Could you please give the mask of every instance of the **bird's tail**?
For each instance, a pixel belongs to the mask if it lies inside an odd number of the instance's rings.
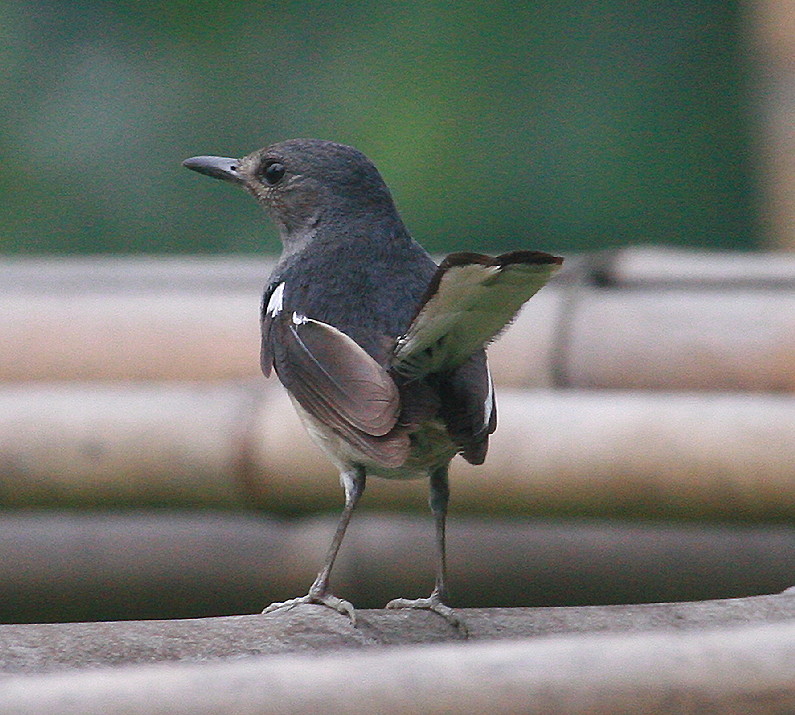
[[[562,264],[562,258],[538,251],[513,251],[496,257],[466,252],[452,253],[444,259],[431,281],[415,316],[404,335],[396,343],[392,365],[393,369],[409,378],[452,370],[464,363],[475,352],[495,339],[515,317],[524,303],[543,287]]]

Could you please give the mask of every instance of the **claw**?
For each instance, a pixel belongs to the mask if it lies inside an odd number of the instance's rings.
[[[268,614],[283,610],[289,610],[298,605],[305,604],[317,604],[325,606],[345,615],[350,619],[352,626],[356,627],[356,621],[355,610],[350,602],[327,593],[321,594],[314,594],[310,591],[307,595],[291,599],[284,602],[275,602],[263,609],[262,614]]]
[[[453,609],[442,602],[438,594],[435,592],[428,597],[415,599],[397,598],[392,600],[386,604],[386,609],[401,609],[405,608],[429,610],[441,616],[450,624],[454,627],[467,639],[469,635],[469,630],[465,622]]]

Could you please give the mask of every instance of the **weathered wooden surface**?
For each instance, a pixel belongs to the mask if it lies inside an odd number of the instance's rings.
[[[757,394],[637,393],[621,391],[502,391],[498,393],[499,424],[485,465],[476,468],[454,459],[452,473],[453,499],[457,508],[533,514],[559,512],[596,515],[747,519],[790,518],[795,512],[795,481],[791,478],[795,456],[795,402],[788,396]],[[38,384],[0,387],[0,495],[5,506],[56,505],[260,505],[279,512],[338,507],[339,487],[335,469],[307,437],[284,391],[273,380],[238,384]],[[402,482],[379,488],[379,507],[390,509],[417,503],[413,487]]]
[[[94,513],[64,512],[17,513],[0,515],[0,622],[23,622],[197,617],[226,613],[254,613],[271,601],[281,601],[305,592],[315,576],[336,524],[335,515],[290,520],[247,514],[187,512]],[[559,521],[490,517],[463,517],[455,513],[448,526],[449,583],[452,603],[461,606],[543,606],[699,600],[778,592],[795,583],[795,526],[740,526],[563,520]],[[367,511],[369,494],[349,529],[331,580],[335,592],[362,608],[379,608],[394,597],[423,595],[431,589],[434,571],[433,528],[429,514],[374,514]],[[425,511],[425,494],[417,494],[417,506]]]
[[[795,707],[795,597],[784,595],[731,602],[531,611],[464,611],[473,637],[467,642],[438,643],[456,637],[442,619],[427,613],[361,612],[359,629],[354,630],[344,616],[310,605],[285,614],[195,621],[0,627],[1,650],[5,672],[28,673],[67,668],[58,673],[0,676],[0,709],[5,713],[147,713],[278,713],[293,712],[372,713],[375,702],[379,713],[495,712],[500,713],[787,713]],[[115,665],[112,669],[92,670],[97,665]],[[424,645],[391,647],[413,641]],[[168,660],[157,665],[134,665]]]
[[[551,608],[459,609],[469,628],[468,640],[440,616],[424,611],[358,610],[355,628],[347,617],[319,605],[300,606],[282,613],[197,619],[43,624],[0,625],[0,674],[37,672],[163,661],[203,661],[252,655],[330,651],[342,649],[427,643],[516,639],[573,633],[616,633],[661,630],[686,631],[725,628],[742,625],[777,623],[783,628],[795,625],[795,595],[785,594],[699,602]]]

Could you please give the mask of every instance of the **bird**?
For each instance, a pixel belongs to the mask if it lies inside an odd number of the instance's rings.
[[[416,608],[432,610],[466,633],[465,622],[447,603],[446,520],[450,493],[448,475],[450,461],[458,454],[473,465],[483,463],[497,419],[496,403],[485,348],[510,324],[524,303],[558,271],[564,259],[542,251],[516,250],[496,256],[470,252],[451,253],[439,264],[412,238],[378,169],[363,153],[347,145],[319,139],[300,138],[278,142],[239,158],[202,155],[184,160],[185,168],[241,186],[262,206],[278,228],[282,253],[266,284],[261,305],[261,368],[266,377],[275,371],[307,431],[338,469],[345,503],[321,569],[306,595],[268,605],[262,613],[274,613],[305,603],[321,604],[348,616],[356,626],[353,604],[332,594],[329,583],[332,568],[354,510],[370,476],[392,479],[428,478],[429,503],[435,524],[436,575],[433,590],[427,598],[394,598],[386,608]]]

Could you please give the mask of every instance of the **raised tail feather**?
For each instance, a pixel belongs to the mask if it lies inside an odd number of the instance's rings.
[[[546,284],[563,262],[562,258],[535,251],[513,251],[496,257],[466,252],[452,253],[444,259],[430,283],[416,315],[405,334],[396,342],[392,366],[394,370],[410,378],[453,370],[461,365],[479,349],[494,340],[505,327],[511,323],[524,303]]]

